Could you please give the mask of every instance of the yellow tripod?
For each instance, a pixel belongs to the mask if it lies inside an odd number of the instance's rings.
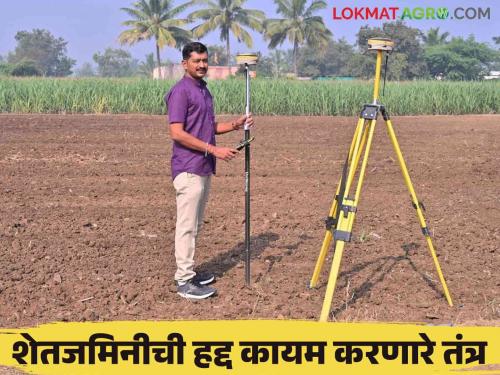
[[[320,321],[327,321],[329,316],[342,256],[346,242],[350,242],[353,224],[356,214],[375,127],[378,114],[382,114],[387,126],[387,130],[393,146],[407,187],[411,196],[413,206],[416,210],[417,216],[439,276],[447,301],[451,307],[453,304],[434,249],[429,230],[426,224],[422,209],[423,205],[418,201],[388,113],[383,105],[379,103],[379,90],[383,52],[388,53],[393,50],[394,42],[384,38],[368,39],[369,50],[375,50],[377,54],[373,95],[373,103],[365,105],[361,111],[339,183],[336,192],[326,223],[326,231],[321,250],[310,283],[311,288],[316,287],[332,238],[335,244],[334,255],[320,317]],[[363,151],[364,153],[354,196],[349,195]]]

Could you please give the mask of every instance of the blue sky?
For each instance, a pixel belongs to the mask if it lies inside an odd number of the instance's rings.
[[[64,38],[68,43],[68,55],[77,60],[77,67],[86,62],[92,62],[93,54],[108,47],[121,47],[117,41],[119,33],[125,29],[120,24],[129,17],[119,8],[131,6],[133,0],[26,0],[20,1],[0,0],[0,56],[6,56],[8,52],[14,50],[16,43],[14,37],[17,31],[44,28],[50,30],[55,36]],[[385,21],[373,20],[333,20],[332,13],[333,6],[340,10],[345,7],[446,7],[451,10],[460,7],[490,8],[490,19],[474,20],[416,20],[406,22],[411,26],[426,30],[432,27],[440,27],[440,31],[447,31],[454,36],[467,36],[473,33],[478,40],[492,44],[491,37],[500,35],[500,2],[493,0],[462,0],[458,1],[446,0],[419,0],[415,1],[401,0],[384,1],[376,0],[355,1],[351,0],[326,0],[328,7],[319,12],[336,39],[343,37],[353,44],[359,27],[368,24],[372,26],[379,26]],[[146,41],[132,47],[123,47],[130,51],[135,58],[142,60],[147,53],[155,52],[153,41]],[[247,0],[246,7],[263,10],[270,17],[276,17],[274,1]],[[260,35],[252,32],[255,42],[253,49],[267,54],[267,44]],[[176,61],[180,60],[180,53],[176,49],[165,48],[162,52],[162,58]],[[214,32],[201,40],[209,44],[223,44],[218,41],[218,33]],[[232,52],[247,51],[246,47],[232,40]],[[177,5],[185,1],[174,0]],[[286,44],[280,48],[289,48]]]

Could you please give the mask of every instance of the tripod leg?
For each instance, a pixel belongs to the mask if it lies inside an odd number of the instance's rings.
[[[423,214],[422,209],[415,192],[401,151],[393,128],[391,120],[387,116],[386,121],[387,129],[392,143],[396,153],[405,182],[411,196],[412,202],[416,210],[418,218],[430,252],[432,257],[447,300],[450,306],[454,306],[448,290],[446,282],[442,273],[440,265],[436,255],[430,234]]]
[[[333,227],[331,228],[327,228],[322,245],[315,267],[310,283],[309,287],[312,288],[316,287],[325,259],[333,237],[332,233]],[[361,117],[358,121],[353,137],[350,147],[347,160],[349,165],[351,162],[355,147],[357,143],[358,138],[358,134],[360,134],[364,121]],[[338,204],[336,197],[340,193],[340,189],[342,184],[342,177],[341,175],[337,188],[329,213],[328,217],[334,220],[336,219],[337,206]]]
[[[345,243],[350,241],[352,228],[356,211],[357,201],[358,201],[370,150],[376,123],[376,120],[370,120],[367,127],[364,132],[361,147],[357,150],[353,157],[354,162],[353,167],[350,172],[346,189],[346,193],[339,211],[337,229],[334,234],[335,244],[334,257],[331,268],[320,317],[320,321],[328,321],[331,305],[340,267],[341,260]],[[363,149],[365,150],[362,164],[356,190],[356,195],[354,199],[348,197],[348,193],[354,177],[361,155]]]

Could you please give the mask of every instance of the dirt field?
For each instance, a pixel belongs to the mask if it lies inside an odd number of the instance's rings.
[[[175,200],[169,165],[171,144],[163,116],[78,116],[0,115],[0,327],[19,327],[54,321],[185,319],[318,319],[321,308],[331,257],[327,261],[318,289],[307,289],[325,232],[323,221],[328,212],[355,124],[355,118],[257,117],[252,150],[252,288],[245,288],[242,256],[244,232],[243,155],[231,163],[219,162],[197,255],[197,265],[218,274],[218,296],[197,303],[182,299],[175,293],[173,245],[175,221]],[[378,124],[354,230],[355,240],[346,246],[332,309],[332,320],[426,322],[432,324],[500,324],[500,115],[482,116],[394,118],[394,125],[418,195],[427,208],[426,214],[442,268],[456,306],[448,307],[382,121]],[[242,133],[219,137],[219,145],[235,145]]]

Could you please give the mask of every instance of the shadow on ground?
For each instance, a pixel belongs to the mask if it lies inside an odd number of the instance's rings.
[[[414,272],[418,273],[431,289],[440,297],[444,298],[444,294],[440,289],[439,285],[427,275],[417,268],[411,257],[410,251],[418,249],[421,246],[412,242],[412,243],[401,245],[405,255],[395,256],[388,256],[380,258],[376,260],[359,264],[347,271],[341,272],[339,278],[342,282],[341,288],[346,288],[350,277],[373,265],[377,266],[360,286],[353,290],[352,295],[348,302],[350,304],[354,303],[359,299],[367,295],[372,290],[374,286],[383,282],[385,278],[398,263],[404,261],[408,262]],[[330,316],[333,317],[343,311],[346,306],[343,306],[331,311]]]
[[[236,266],[240,262],[245,260],[245,246],[244,242],[240,242],[227,252],[219,254],[215,257],[199,266],[200,271],[209,271],[213,273],[218,277],[220,277],[226,272]],[[254,259],[260,256],[264,250],[270,246],[274,242],[280,238],[276,233],[271,232],[267,232],[256,236],[251,236],[250,241],[251,255],[251,259]]]

